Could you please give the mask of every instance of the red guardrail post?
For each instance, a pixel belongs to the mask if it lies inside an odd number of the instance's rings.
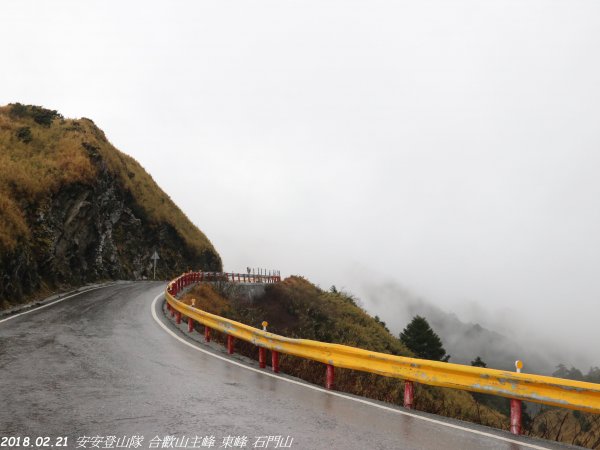
[[[510,411],[511,415],[510,420],[510,430],[512,434],[519,435],[521,434],[522,405],[522,400],[510,399]]]
[[[510,414],[511,412],[510,421],[510,430],[512,434],[519,435],[521,434],[522,426],[522,400],[512,399],[510,401]],[[523,366],[522,361],[518,360],[515,363],[516,370],[519,374]]]
[[[193,332],[194,326],[194,322],[192,318],[190,317],[188,317],[188,332]]]
[[[326,369],[326,379],[325,388],[328,389],[333,389],[334,383],[334,366],[330,364],[327,364]]]
[[[279,352],[275,351],[272,351],[272,368],[274,373],[279,373]]]
[[[404,395],[404,407],[408,409],[413,409],[414,401],[414,385],[413,381],[405,380]]]
[[[174,317],[175,313],[175,311],[173,307],[170,308],[171,316],[172,317]]]
[[[227,335],[227,349],[229,354],[233,354],[234,352],[234,337],[230,335]]]
[[[266,349],[263,347],[259,347],[259,367],[262,368],[266,368]]]
[[[204,336],[205,342],[210,342],[211,340],[211,329],[207,326],[205,326],[204,331]]]
[[[177,311],[176,316],[176,323],[178,324],[182,323],[181,322],[182,315],[180,311]]]

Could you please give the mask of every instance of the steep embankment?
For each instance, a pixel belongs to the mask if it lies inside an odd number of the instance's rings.
[[[191,222],[136,161],[113,147],[99,128],[89,119],[65,119],[57,112],[34,106],[16,104],[0,107],[0,307],[20,302],[30,296],[63,286],[72,286],[103,279],[138,279],[151,276],[153,250],[159,251],[161,259],[157,269],[157,277],[166,278],[192,267],[218,271],[221,267],[221,259],[210,242]]]
[[[239,287],[225,283],[216,283],[214,287],[206,284],[196,286],[184,296],[183,301],[191,305],[192,299],[197,299],[201,308],[209,312],[227,317],[258,328],[264,319],[269,323],[269,331],[289,337],[304,338],[327,342],[345,344],[375,351],[406,356],[411,354],[398,338],[391,334],[384,323],[372,317],[359,307],[353,297],[343,292],[324,291],[301,277],[290,277],[279,283],[267,286],[264,295],[252,299]],[[415,398],[417,409],[505,429],[509,426],[506,416],[476,402],[470,394],[463,391],[435,388],[418,384]],[[336,368],[336,389],[347,392],[397,404],[402,404],[404,384],[401,380],[350,370]],[[280,361],[281,371],[320,385],[324,383],[325,372],[323,364],[282,354]],[[257,358],[256,346],[242,342],[236,342],[236,350],[250,357]],[[216,338],[224,341],[224,335]]]

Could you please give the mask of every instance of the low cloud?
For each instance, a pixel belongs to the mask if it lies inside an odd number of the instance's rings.
[[[411,319],[416,315],[424,316],[442,339],[447,352],[451,355],[450,362],[468,364],[479,355],[490,367],[507,370],[514,370],[514,361],[521,358],[525,363],[525,371],[546,374],[551,374],[559,363],[576,366],[585,370],[591,366],[600,362],[595,362],[588,356],[575,352],[540,337],[544,334],[536,330],[536,324],[519,324],[512,318],[517,316],[507,309],[500,313],[492,311],[475,302],[465,302],[457,307],[458,313],[448,311],[421,297],[395,282],[388,282],[379,284],[363,284],[362,294],[364,307],[373,315],[377,315],[385,321],[392,333],[398,335]]]

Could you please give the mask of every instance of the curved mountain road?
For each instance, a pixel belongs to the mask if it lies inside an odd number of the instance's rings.
[[[245,448],[264,447],[264,436],[293,437],[292,449],[493,449],[570,448],[553,443],[514,436],[504,432],[398,408],[323,390],[288,377],[263,373],[253,364],[246,366],[241,357],[231,358],[212,346],[191,339],[164,316],[161,293],[165,283],[145,282],[122,282],[79,294],[53,305],[0,321],[0,436],[50,437],[53,444],[58,436],[68,436],[68,448],[107,448],[107,443],[94,447],[83,437],[144,436],[142,448],[152,448],[153,437],[175,436],[180,439],[171,448],[193,448],[194,436],[215,436],[215,448],[221,448],[226,436],[248,436]],[[267,448],[275,448],[275,442],[270,442]]]

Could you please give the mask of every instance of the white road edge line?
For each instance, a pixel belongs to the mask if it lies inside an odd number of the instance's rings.
[[[271,377],[330,395],[339,397],[395,413],[400,414],[447,427],[475,434],[537,450],[551,450],[550,448],[539,446],[481,431],[442,421],[400,410],[375,403],[366,400],[344,395],[344,394],[282,377],[264,370],[254,368],[222,356],[218,355],[192,344],[179,336],[166,326],[158,317],[156,313],[156,302],[165,295],[161,293],[153,301],[151,307],[151,312],[154,319],[167,333],[184,344],[196,350],[226,362],[263,375]]]
[[[76,293],[68,296],[48,303],[28,310],[8,317],[4,319],[0,320],[0,324],[7,321],[29,313],[34,312],[47,307],[54,305],[58,303],[79,295],[86,293],[106,287],[113,286],[114,283],[106,285],[100,286],[82,291]]]

